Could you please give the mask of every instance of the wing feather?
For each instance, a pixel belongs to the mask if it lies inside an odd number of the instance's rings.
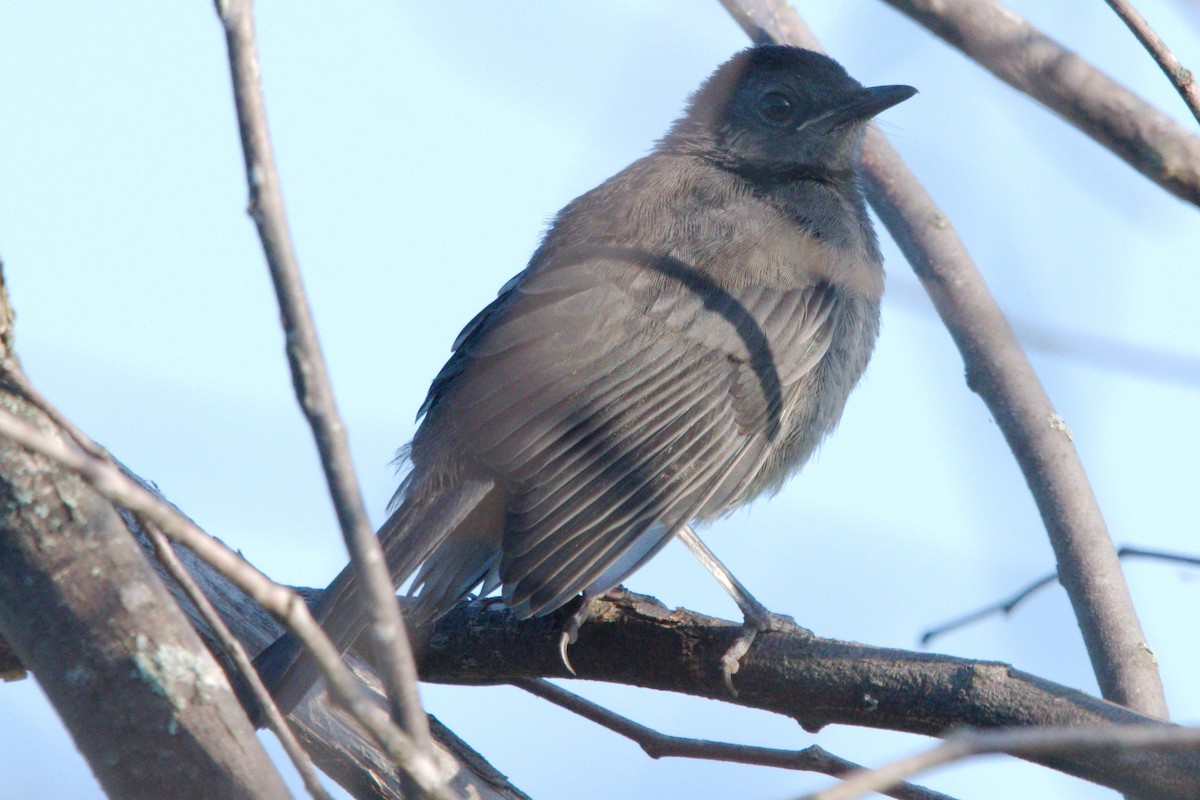
[[[439,379],[435,412],[456,428],[459,441],[495,474],[507,497],[499,571],[506,599],[522,616],[550,612],[621,562],[655,525],[665,534],[696,516],[711,517],[744,492],[775,443],[799,382],[818,365],[829,349],[833,288],[821,283],[795,290],[753,285],[726,291],[674,261],[664,270],[596,257],[535,271],[508,285],[490,314],[481,314],[463,331],[456,354]],[[475,579],[493,563],[481,550],[465,572],[440,563],[418,577],[433,585],[458,586]]]

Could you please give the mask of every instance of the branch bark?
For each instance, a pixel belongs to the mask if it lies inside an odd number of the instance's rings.
[[[214,659],[179,610],[111,505],[87,484],[57,464],[6,439],[0,440],[0,631],[27,668],[33,671],[107,794],[113,798],[195,797],[198,785],[212,798],[286,798],[290,796]],[[59,435],[46,418],[7,386],[0,386],[0,408],[42,427],[48,437]],[[0,293],[7,320],[7,302]]]
[[[734,677],[738,696],[727,693],[718,658],[740,633],[740,625],[678,609],[671,611],[651,598],[628,593],[622,598],[606,597],[572,646],[572,663],[580,679],[619,683],[691,695],[789,716],[813,733],[829,724],[844,724],[942,736],[962,726],[990,729],[1037,726],[1148,725],[1158,721],[999,663],[888,649],[787,633],[766,633],[759,638]],[[424,681],[482,685],[539,677],[570,678],[557,653],[563,612],[520,623],[497,601],[485,600],[459,606],[438,624],[420,666]],[[1032,754],[1027,760],[1149,800],[1200,797],[1200,752],[1109,751],[1088,753]]]
[[[358,800],[411,800],[414,791],[410,781],[375,740],[327,691],[314,691],[288,717],[288,722],[318,767]],[[255,656],[282,634],[282,629],[261,606],[186,547],[178,547],[179,558],[251,656]],[[497,770],[435,718],[429,717],[437,766],[451,791],[461,797],[473,797],[482,800],[530,800]],[[388,709],[380,680],[366,663],[352,652],[345,660],[376,707],[382,711]],[[217,642],[211,630],[174,581],[167,584],[202,637],[214,648]],[[153,545],[134,520],[130,520],[135,537],[148,552]],[[311,603],[319,594],[317,590],[297,589]]]
[[[1134,5],[1126,0],[1107,0],[1108,4],[1126,25],[1151,56],[1182,98],[1194,117],[1200,122],[1200,90],[1191,71],[1187,70]]]

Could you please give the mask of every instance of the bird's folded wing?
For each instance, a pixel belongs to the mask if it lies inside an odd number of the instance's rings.
[[[610,258],[585,259],[525,276],[468,327],[454,358],[430,394],[476,458],[492,470],[509,495],[500,574],[508,601],[524,616],[555,609],[594,580],[657,521],[671,531],[704,509],[718,509],[749,481],[782,428],[788,399],[825,353],[829,344],[831,288],[821,284],[786,290],[755,286],[726,291],[676,261],[663,265]]]

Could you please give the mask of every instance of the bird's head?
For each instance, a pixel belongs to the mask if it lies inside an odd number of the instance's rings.
[[[865,87],[849,76],[837,61],[819,53],[791,46],[760,45],[741,51],[715,71],[691,98],[685,115],[674,124],[660,146],[664,149],[689,152],[716,160],[721,166],[766,177],[775,170],[782,175],[796,172],[831,173],[850,171],[856,166],[866,125],[870,118],[917,93],[915,89],[904,85]]]

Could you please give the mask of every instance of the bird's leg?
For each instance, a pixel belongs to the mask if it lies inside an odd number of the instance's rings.
[[[700,539],[689,525],[685,524],[675,534],[727,591],[744,615],[743,632],[721,658],[721,662],[725,683],[731,694],[736,696],[737,692],[732,683],[732,675],[738,671],[741,660],[746,654],[760,632],[769,631],[812,634],[797,624],[792,617],[772,612],[759,602]]]

